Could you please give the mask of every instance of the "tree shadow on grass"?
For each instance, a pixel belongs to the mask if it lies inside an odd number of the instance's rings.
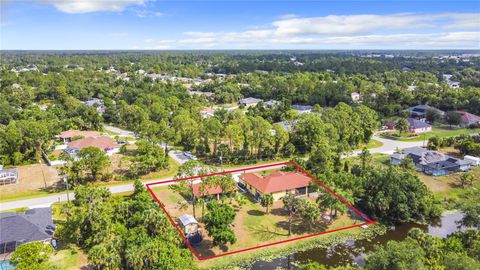
[[[249,229],[252,233],[254,235],[259,239],[263,241],[270,240],[274,238],[276,237],[274,236],[288,236],[288,234],[283,233],[276,231],[278,230],[273,230],[269,227],[264,225],[258,225],[260,226],[250,227]]]
[[[201,246],[195,247],[194,248],[197,253],[198,253],[201,258],[204,258],[217,255],[216,254],[216,253],[212,251],[213,245],[213,244],[212,240],[208,239],[204,239],[200,245]]]
[[[288,215],[288,214],[287,210],[286,210],[282,208],[275,208],[270,210],[270,214],[278,216],[283,216],[287,217]]]
[[[292,234],[300,235],[305,234],[310,234],[319,232],[326,231],[328,227],[328,224],[324,222],[316,222],[312,224],[311,224],[306,221],[302,219],[298,220],[294,220],[292,223]],[[276,226],[283,229],[288,231],[289,227],[288,219],[284,221],[280,221],[276,223]]]
[[[247,214],[255,216],[264,216],[265,214],[265,212],[259,210],[253,209],[252,210],[248,210],[247,213]]]

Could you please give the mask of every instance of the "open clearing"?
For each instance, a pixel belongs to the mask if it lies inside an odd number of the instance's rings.
[[[259,246],[273,245],[288,241],[298,240],[297,238],[310,237],[324,232],[329,233],[333,230],[348,228],[352,226],[359,226],[370,221],[362,218],[351,209],[343,214],[339,212],[335,217],[329,209],[322,212],[318,220],[311,222],[296,214],[292,220],[292,235],[288,233],[289,224],[288,222],[289,212],[285,210],[282,200],[275,201],[267,213],[265,208],[260,205],[249,191],[244,193],[240,190],[235,192],[244,198],[245,203],[240,205],[234,196],[221,195],[219,199],[213,195],[206,200],[218,200],[229,205],[235,210],[236,214],[232,227],[237,239],[236,243],[219,246],[213,246],[213,240],[208,234],[202,221],[202,217],[208,211],[200,201],[195,207],[195,214],[191,203],[185,203],[189,200],[167,186],[156,187],[152,184],[149,188],[160,202],[167,213],[174,221],[176,226],[183,231],[178,219],[181,215],[188,214],[194,216],[198,222],[199,232],[203,235],[203,240],[198,246],[192,247],[196,256],[202,260],[253,249]],[[315,203],[318,196],[317,192],[312,192],[306,195],[300,197]]]

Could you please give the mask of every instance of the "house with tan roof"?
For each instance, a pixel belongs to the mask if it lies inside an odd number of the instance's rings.
[[[107,155],[111,155],[114,153],[118,152],[120,147],[111,137],[107,136],[98,136],[96,137],[88,137],[73,141],[68,144],[65,150],[70,156],[75,158],[80,150],[89,147],[95,147],[100,149],[104,151]]]
[[[74,138],[79,137],[77,138],[82,138],[95,137],[100,136],[100,133],[97,131],[91,131],[89,130],[85,131],[77,130],[69,129],[71,130],[64,131],[58,135],[56,137],[60,139],[61,141],[65,143],[72,142]]]
[[[480,116],[475,115],[464,111],[456,111],[457,115],[458,113],[460,117],[460,126],[462,127],[479,126],[480,128]]]
[[[272,194],[275,202],[284,197],[286,193],[294,192],[298,195],[308,195],[308,189],[311,179],[307,176],[298,172],[279,172],[274,172],[269,175],[262,175],[258,173],[249,173],[243,174],[239,177],[240,181],[240,186],[248,190],[257,200],[264,194]]]

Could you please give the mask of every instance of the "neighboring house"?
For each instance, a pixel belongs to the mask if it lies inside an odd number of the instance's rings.
[[[439,114],[443,116],[446,113],[436,108],[426,105],[416,105],[418,106],[411,107],[406,110],[409,111],[412,117],[417,118],[425,118],[428,110],[436,110]]]
[[[469,162],[471,166],[480,166],[480,158],[478,157],[471,156],[469,155],[465,155],[464,158],[465,161]]]
[[[244,105],[246,107],[256,106],[259,102],[263,101],[262,99],[252,98],[253,97],[250,97],[246,98],[239,100],[239,104]]]
[[[414,163],[416,167],[417,171],[421,171],[426,174],[436,176],[450,174],[448,173],[459,171],[467,171],[470,169],[470,165],[469,161],[457,159],[439,152],[420,147],[412,147],[404,149],[402,153],[395,153],[390,156],[390,160],[392,165],[399,165],[405,157],[410,157]]]
[[[274,123],[274,125],[276,124],[283,128],[285,130],[289,132],[292,131],[294,126],[297,122],[297,120],[293,121],[282,121]]]
[[[461,121],[460,126],[465,127],[476,126],[476,125],[480,126],[480,116],[475,115],[464,111],[455,111],[460,115]]]
[[[100,136],[100,133],[96,131],[90,131],[70,130],[66,130],[68,131],[64,131],[58,135],[56,137],[60,139],[62,142],[67,143],[73,141],[73,140],[75,137],[82,138],[95,137]]]
[[[356,92],[352,92],[354,93],[351,93],[351,98],[353,102],[357,102],[361,101],[362,97],[360,94],[361,93]]]
[[[48,207],[46,208],[37,208],[28,210],[24,212],[8,212],[0,213],[0,254],[12,252],[21,244],[40,241],[49,243],[51,241],[55,228],[52,217],[52,209]]]
[[[312,112],[313,106],[307,105],[291,105],[291,109],[292,109],[298,112],[299,114],[308,113]]]
[[[218,195],[222,194],[223,192],[220,186],[208,186],[203,192],[200,190],[201,184],[202,183],[192,184],[192,190],[195,197],[211,196]]]
[[[203,119],[204,118],[213,117],[215,112],[216,111],[212,108],[205,108],[200,111],[200,114]]]
[[[310,178],[298,172],[274,172],[269,175],[264,176],[257,173],[251,173],[243,174],[239,177],[240,181],[240,186],[247,189],[258,201],[262,194],[272,194],[275,202],[284,197],[287,192],[294,192],[299,195],[308,195],[308,187],[310,183]]]
[[[419,120],[412,118],[407,118],[407,120],[409,127],[409,132],[412,133],[423,133],[428,132],[432,130],[432,126],[431,125]]]
[[[92,98],[88,100],[83,102],[81,102],[87,106],[91,107],[95,107],[96,109],[99,114],[103,114],[105,112],[106,108],[102,99],[96,98]]]
[[[111,155],[114,153],[118,152],[120,147],[111,137],[107,136],[99,136],[97,137],[89,137],[73,141],[68,144],[65,150],[71,157],[76,158],[80,150],[84,148],[91,147],[96,147],[104,151],[107,155]]]
[[[179,217],[179,221],[182,226],[183,230],[185,234],[188,238],[188,235],[195,234],[198,232],[198,222],[193,216],[186,214],[183,215]]]
[[[214,94],[213,92],[209,92],[193,91],[188,91],[189,95],[194,96],[203,96],[207,98],[211,98],[215,95]]]
[[[18,184],[18,172],[16,168],[10,169],[3,169],[3,167],[4,166],[0,165],[0,185]]]
[[[281,102],[276,100],[271,100],[267,101],[263,104],[267,107],[271,107],[272,108],[277,106],[280,105]]]

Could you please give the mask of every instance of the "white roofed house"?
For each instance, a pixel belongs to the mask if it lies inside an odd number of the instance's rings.
[[[351,98],[353,102],[360,102],[362,99],[362,95],[361,97],[360,93],[356,92],[352,92],[354,93],[351,93]]]
[[[300,114],[307,113],[311,113],[313,109],[313,106],[307,105],[291,105],[291,109],[295,110],[296,111]]]
[[[3,169],[3,165],[0,164],[0,185],[18,184],[18,172],[16,168],[8,169]]]
[[[260,102],[264,100],[260,99],[259,99],[251,97],[249,97],[239,100],[239,104],[246,106],[244,107],[250,107],[255,106]]]

